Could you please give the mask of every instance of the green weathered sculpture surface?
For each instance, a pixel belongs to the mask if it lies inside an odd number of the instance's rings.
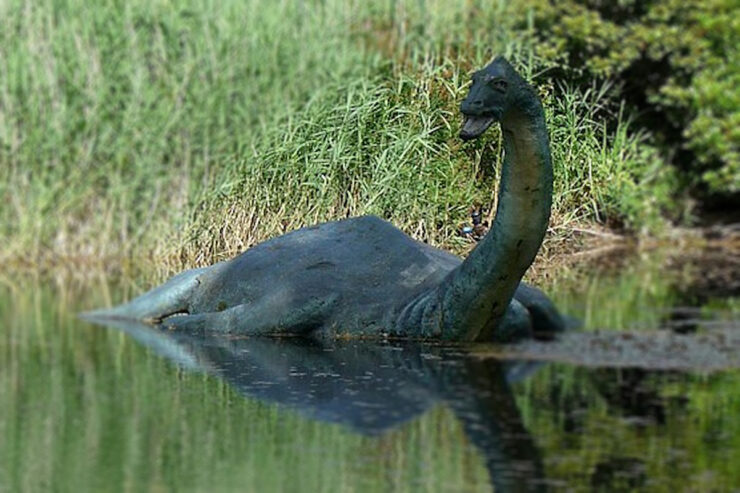
[[[540,290],[519,282],[538,251],[546,231],[550,215],[553,175],[543,108],[535,92],[504,58],[500,57],[474,75],[469,94],[460,107],[465,119],[460,135],[465,140],[477,138],[497,120],[502,126],[505,150],[497,212],[491,230],[464,261],[451,254],[416,241],[387,222],[375,217],[360,217],[304,228],[259,244],[231,260],[178,274],[166,283],[124,305],[87,314],[93,318],[114,318],[138,320],[181,331],[249,335],[296,335],[326,337],[396,337],[460,341],[493,340],[505,341],[537,334],[547,334],[563,329],[563,320],[547,297]]]

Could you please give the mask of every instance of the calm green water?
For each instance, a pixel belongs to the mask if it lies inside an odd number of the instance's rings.
[[[434,346],[346,343],[323,346],[291,340],[197,339],[158,334],[141,327],[100,328],[76,320],[77,311],[129,298],[131,289],[101,281],[78,286],[55,281],[0,280],[0,491],[451,491],[472,491],[544,489],[571,491],[740,491],[740,370],[708,374],[626,369],[589,369],[560,364],[504,363],[466,356],[463,350]],[[550,288],[559,305],[584,321],[585,329],[672,329],[684,331],[740,330],[740,304],[733,286],[702,271],[702,262],[676,263],[675,258],[653,257],[626,259],[614,269],[585,275],[567,274]]]

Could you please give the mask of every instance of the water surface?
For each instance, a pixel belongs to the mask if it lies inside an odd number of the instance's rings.
[[[342,342],[323,344],[286,340],[192,338],[159,333],[142,326],[96,327],[75,319],[78,311],[119,301],[132,295],[127,285],[100,281],[76,285],[60,282],[4,279],[0,291],[0,491],[490,491],[492,483],[500,490],[631,491],[739,491],[740,483],[740,371],[657,371],[644,368],[595,368],[557,363],[528,363],[471,356],[466,348],[433,345]],[[740,304],[732,284],[701,272],[704,262],[679,262],[667,255],[625,258],[615,268],[563,275],[550,289],[559,306],[584,321],[584,331],[626,329],[637,331],[666,330],[692,334],[740,330]]]

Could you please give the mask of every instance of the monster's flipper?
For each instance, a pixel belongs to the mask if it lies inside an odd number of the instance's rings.
[[[80,313],[81,318],[92,321],[103,321],[112,319],[125,320],[134,320],[147,323],[155,324],[173,315],[180,313],[186,313],[193,297],[200,285],[200,276],[212,267],[194,269],[183,272],[173,277],[162,285],[147,292],[127,303],[110,308]]]

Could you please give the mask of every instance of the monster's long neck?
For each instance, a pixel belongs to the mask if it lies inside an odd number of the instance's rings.
[[[490,340],[497,324],[510,302],[522,277],[535,258],[548,227],[552,197],[553,175],[547,134],[542,106],[533,94],[526,107],[502,120],[505,156],[501,177],[496,216],[491,230],[460,267],[453,271],[439,287],[436,310],[441,318],[441,338],[451,340]]]

